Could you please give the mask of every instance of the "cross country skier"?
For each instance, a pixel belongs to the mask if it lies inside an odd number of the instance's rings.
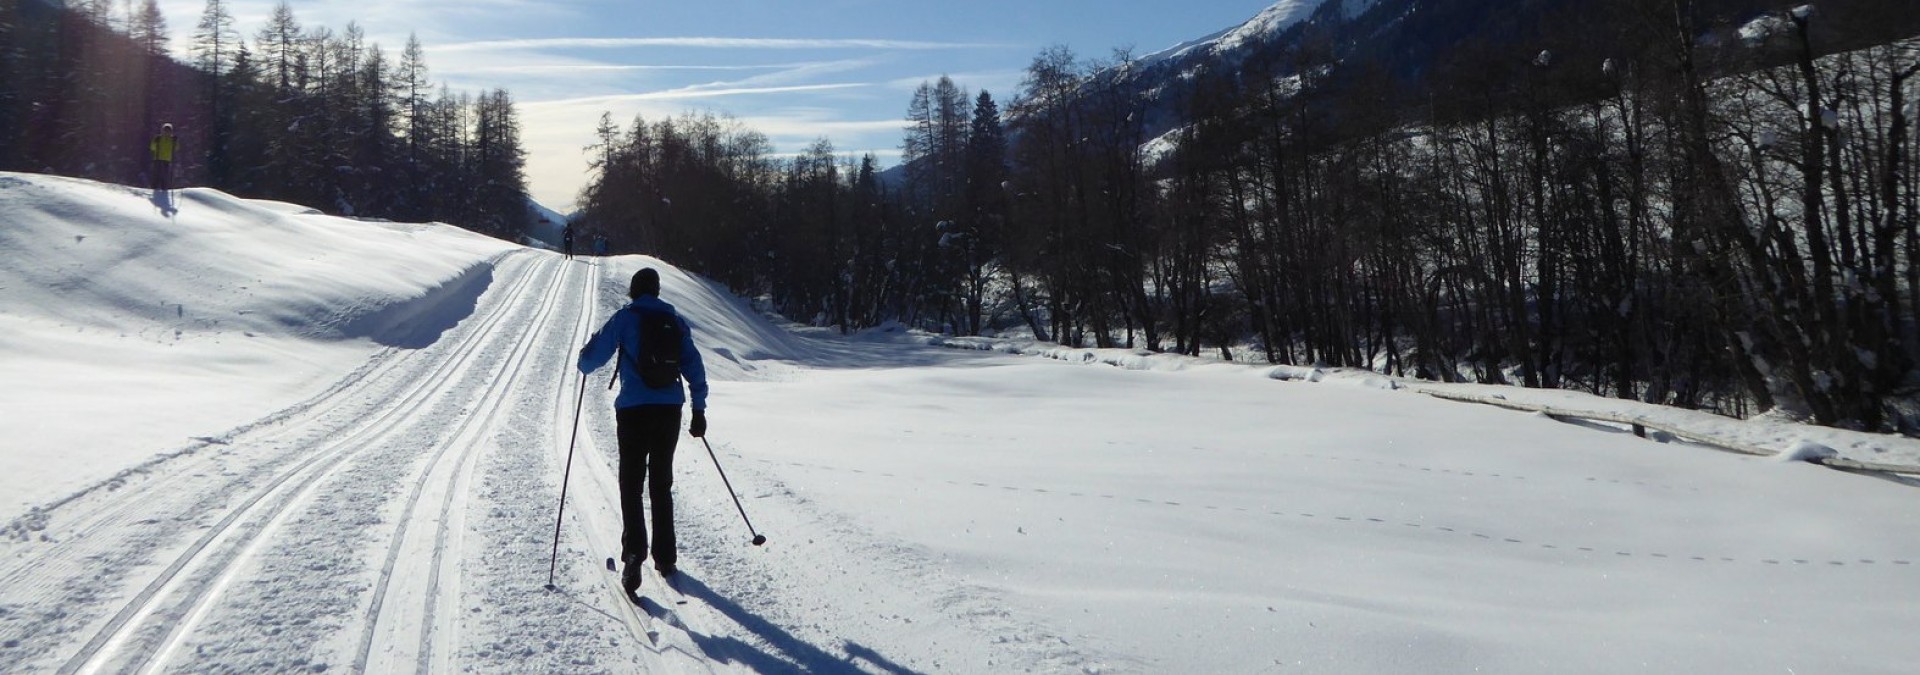
[[[171,190],[171,165],[178,146],[178,141],[174,133],[173,124],[164,123],[159,134],[150,142],[151,164],[151,187],[157,191]]]
[[[574,231],[570,224],[563,227],[563,236],[564,254],[566,258],[571,259],[574,257]]]
[[[617,356],[616,372],[621,388],[615,403],[620,462],[619,479],[624,526],[622,541],[623,583],[628,593],[636,592],[641,580],[639,564],[649,555],[649,540],[641,500],[643,486],[649,489],[653,529],[650,549],[657,570],[668,579],[675,575],[677,555],[672,514],[672,463],[683,404],[691,391],[690,436],[702,437],[706,429],[705,411],[708,388],[703,363],[692,339],[690,327],[672,306],[659,299],[660,281],[657,271],[648,267],[637,272],[631,280],[629,294],[633,302],[613,315],[579,352],[578,367],[584,374],[593,372]]]

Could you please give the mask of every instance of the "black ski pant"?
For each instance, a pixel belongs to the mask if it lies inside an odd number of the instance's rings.
[[[672,485],[672,463],[680,427],[681,405],[640,405],[616,410],[616,417],[620,457],[619,478],[624,525],[622,558],[644,559],[649,554],[649,543],[656,568],[664,571],[676,567],[677,553],[673,522]],[[650,498],[653,533],[650,541],[642,508],[643,494]]]
[[[152,161],[151,170],[151,182],[153,190],[165,191],[171,189],[171,161],[157,160]]]

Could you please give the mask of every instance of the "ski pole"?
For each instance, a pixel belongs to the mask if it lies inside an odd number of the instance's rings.
[[[712,459],[716,469],[719,473],[742,518],[753,537],[751,541],[752,545],[757,546],[764,545],[767,540],[765,536],[757,533],[754,529],[744,510],[737,495],[732,488],[709,442],[702,435],[701,439]]]
[[[557,552],[567,490],[570,479],[571,462],[574,452],[586,384],[586,375],[581,373],[579,391],[576,401],[576,410],[572,430],[569,441],[569,450],[565,468],[553,540],[553,550],[550,562],[549,579],[545,587],[549,591],[558,590],[553,582],[557,560]]]

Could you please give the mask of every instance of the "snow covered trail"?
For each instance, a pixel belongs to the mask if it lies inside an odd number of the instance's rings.
[[[427,350],[390,350],[321,396],[233,435],[216,450],[185,455],[124,478],[122,484],[87,494],[48,513],[39,540],[6,542],[0,602],[14,609],[1,618],[20,663],[56,666],[61,673],[164,668],[286,670],[332,665],[428,664],[432,650],[451,651],[431,620],[458,591],[457,575],[443,575],[459,538],[465,499],[459,499],[502,387],[510,386],[558,299],[570,300],[576,316],[583,279],[564,294],[560,266],[523,253],[499,261],[509,287],[487,295],[480,318]],[[395,575],[395,563],[404,557],[412,570]]]
[[[37,536],[0,542],[0,659],[10,671],[85,672],[208,671],[285,672],[345,668],[354,672],[522,671],[532,650],[565,657],[544,670],[559,671],[669,663],[646,649],[645,617],[611,593],[582,602],[542,592],[545,546],[513,548],[512,540],[547,539],[558,478],[553,438],[526,430],[566,428],[553,402],[569,378],[572,350],[589,324],[588,298],[598,290],[596,266],[523,251],[496,260],[498,287],[482,295],[475,316],[423,350],[389,349],[321,395],[241,429],[214,448],[169,458],[41,513]],[[573,566],[564,581],[587,587],[607,576]],[[703,670],[695,657],[677,659],[676,672]],[[514,612],[552,614],[544,623]]]

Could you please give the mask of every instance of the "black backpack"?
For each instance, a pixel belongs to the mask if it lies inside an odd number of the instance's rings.
[[[636,308],[631,308],[638,318],[639,353],[634,355],[635,369],[639,374],[643,384],[649,388],[658,389],[676,384],[680,376],[681,340],[682,332],[678,318],[670,312]]]

